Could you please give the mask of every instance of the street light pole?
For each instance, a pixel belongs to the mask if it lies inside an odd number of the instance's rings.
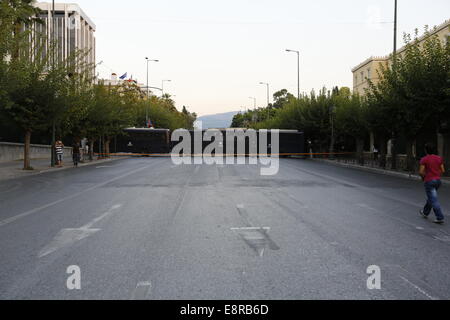
[[[249,97],[249,99],[253,99],[254,104],[253,105],[255,110],[256,108],[256,98],[254,97]]]
[[[394,60],[396,56],[397,46],[397,0],[395,0],[394,18],[394,50],[393,52],[394,56]]]
[[[171,82],[171,80],[162,80],[162,87],[161,85],[162,93],[162,97],[164,97],[164,82]]]
[[[147,57],[146,56],[147,66],[147,86],[146,84],[147,90],[147,99],[149,99],[149,62],[159,62],[159,60],[151,60]],[[146,111],[146,127],[148,123],[148,106],[147,104]]]
[[[56,150],[55,146],[56,142],[56,125],[55,114],[53,114],[52,129],[52,135],[51,156],[51,167],[54,167],[56,163]],[[52,34],[51,38],[52,38],[51,44],[52,48],[52,66],[54,69],[55,61],[55,53],[54,51],[56,47],[54,44],[54,40],[56,39],[55,32],[55,0],[52,0],[52,31],[51,35]]]
[[[396,73],[397,65],[397,15],[398,12],[397,7],[397,0],[395,0],[394,3],[395,6],[394,11],[394,38],[393,59],[393,69],[394,73]],[[391,168],[395,170],[397,168],[396,159],[397,158],[396,151],[396,138],[394,130],[393,132],[392,137],[391,160],[392,158]]]
[[[298,80],[297,82],[298,100],[300,100],[300,52],[296,50],[294,50],[286,49],[286,52],[292,52],[297,54],[297,80]]]
[[[270,94],[269,83],[261,82],[259,83],[262,85],[266,85],[267,87],[267,102],[268,116],[268,120],[270,117]]]

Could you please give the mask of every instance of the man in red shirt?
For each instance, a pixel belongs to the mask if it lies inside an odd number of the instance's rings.
[[[441,185],[441,176],[445,171],[443,159],[435,154],[435,149],[434,145],[429,143],[425,147],[427,155],[420,162],[420,169],[419,173],[423,179],[425,183],[425,189],[427,197],[427,202],[424,208],[420,213],[425,219],[430,215],[432,208],[436,216],[436,220],[434,222],[438,224],[444,224],[444,216],[440,204],[438,200],[438,196],[437,192]]]

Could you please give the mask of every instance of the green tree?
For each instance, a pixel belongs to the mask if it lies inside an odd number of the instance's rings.
[[[409,35],[405,35],[405,50],[403,54],[397,56],[395,67],[389,66],[384,67],[381,72],[381,80],[376,86],[372,84],[368,93],[368,100],[372,125],[376,130],[381,131],[382,135],[388,130],[392,130],[394,137],[401,133],[406,139],[407,162],[409,172],[414,170],[413,146],[420,135],[430,130],[429,125],[436,134],[438,130],[448,119],[448,107],[450,103],[449,95],[450,71],[450,43],[443,44],[436,35],[432,36],[427,29],[425,35],[426,39],[422,44],[418,39],[418,33],[416,29],[415,37],[413,41]]]
[[[273,94],[274,104],[273,102],[273,107],[277,109],[281,108],[285,105],[291,101],[295,99],[295,97],[285,89],[281,89],[283,90],[278,91]]]

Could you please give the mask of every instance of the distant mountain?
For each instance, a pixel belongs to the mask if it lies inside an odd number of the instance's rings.
[[[217,114],[202,116],[197,118],[197,121],[202,121],[202,125],[203,129],[218,128],[228,128],[231,126],[232,120],[235,115],[239,113],[239,111],[234,111],[236,112],[232,112]]]

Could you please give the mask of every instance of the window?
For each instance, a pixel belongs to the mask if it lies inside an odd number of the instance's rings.
[[[361,71],[361,82],[364,82],[364,73],[365,72]]]
[[[367,79],[371,79],[371,70],[369,67],[367,70]]]
[[[69,53],[73,53],[76,49],[76,18],[74,14],[72,14],[69,18],[70,27],[68,32],[69,34]]]

